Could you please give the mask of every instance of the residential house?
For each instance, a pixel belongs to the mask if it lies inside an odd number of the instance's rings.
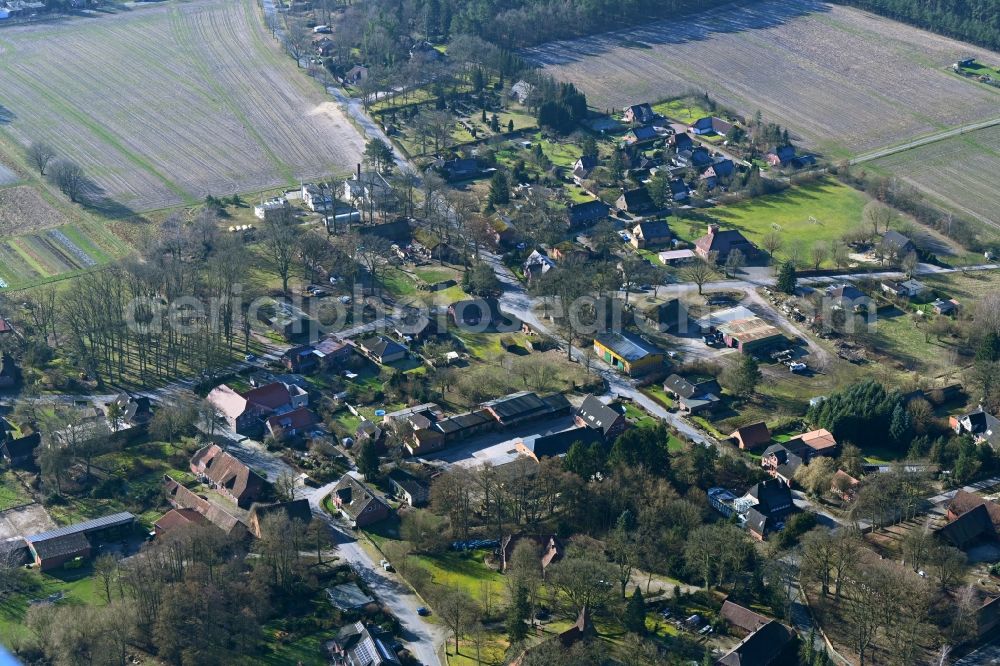
[[[275,220],[279,220],[286,216],[290,208],[287,198],[282,197],[276,197],[262,201],[254,206],[254,216],[267,222]]]
[[[372,421],[363,419],[358,425],[354,433],[354,439],[356,444],[361,444],[367,442],[371,443],[375,447],[377,451],[381,452],[386,450],[385,440],[387,434],[385,429]]]
[[[308,393],[296,385],[279,382],[272,383],[253,389],[245,394],[241,394],[224,384],[210,391],[206,398],[222,415],[226,419],[227,425],[237,433],[252,436],[259,434],[264,426],[263,420],[274,414],[279,414],[308,405]]]
[[[640,215],[652,211],[655,207],[647,189],[644,187],[639,187],[631,190],[623,191],[615,204],[616,208],[622,211],[635,215]]]
[[[301,192],[302,200],[311,211],[316,212],[328,212],[333,210],[334,206],[334,200],[333,193],[330,187],[325,184],[317,184],[309,183],[301,185]]]
[[[824,428],[804,433],[792,438],[783,443],[777,443],[770,446],[763,452],[761,463],[762,467],[775,478],[789,486],[793,484],[794,476],[799,467],[810,462],[814,458],[818,456],[825,456],[832,457],[837,453],[839,446],[832,434]]]
[[[950,424],[957,434],[971,434],[977,443],[988,443],[995,449],[1000,449],[1000,419],[989,413],[980,406],[975,410],[958,417],[950,417]]]
[[[392,638],[375,628],[370,629],[359,621],[340,630],[337,637],[327,646],[333,666],[399,666],[401,662],[392,648]]]
[[[952,315],[957,312],[959,305],[958,301],[954,299],[947,300],[941,299],[937,299],[930,304],[935,314],[942,315]]]
[[[10,354],[3,352],[0,356],[0,389],[16,387],[21,381],[21,372],[19,367],[14,359]]]
[[[0,316],[0,336],[12,335],[16,333],[16,329],[14,327],[11,323],[9,319]]]
[[[681,249],[679,250],[670,250],[657,253],[657,257],[662,264],[670,266],[680,266],[691,262],[697,257],[696,253],[690,249]]]
[[[430,488],[428,484],[398,467],[389,472],[388,478],[395,492],[406,501],[406,503],[412,507],[420,507],[424,506],[429,502],[430,496]]]
[[[634,146],[643,145],[655,141],[659,136],[658,132],[651,126],[637,127],[628,131],[625,136],[624,141],[627,145]]]
[[[280,357],[280,361],[285,368],[291,372],[302,374],[308,374],[313,372],[319,368],[319,358],[315,353],[315,348],[310,345],[296,345],[285,351]]]
[[[361,207],[365,205],[385,209],[391,208],[393,203],[393,188],[383,175],[376,170],[362,172],[359,168],[352,177],[344,182],[343,196],[344,200],[352,205]]]
[[[631,334],[611,331],[597,334],[594,339],[594,351],[597,356],[617,369],[630,376],[640,376],[661,369],[664,362],[664,355],[661,350]]]
[[[461,440],[494,429],[497,424],[496,420],[486,409],[477,409],[472,411],[440,419],[435,422],[431,430],[415,432],[416,442],[412,447],[408,443],[407,447],[413,455],[417,455],[442,448],[448,443]]]
[[[710,166],[712,162],[712,157],[710,151],[704,147],[695,147],[690,151],[690,155],[688,158],[689,165],[697,169],[701,169]]]
[[[521,105],[526,104],[534,87],[533,85],[523,80],[519,80],[511,86],[510,93],[510,97],[515,98]]]
[[[546,253],[536,248],[527,258],[523,266],[524,273],[529,283],[533,282],[553,268],[555,267],[555,263]]]
[[[1000,504],[971,492],[958,490],[948,505],[946,516],[948,522],[937,530],[937,535],[959,548],[964,548],[975,543],[986,540],[995,541],[1000,535]]]
[[[369,75],[369,71],[368,67],[361,65],[356,65],[349,70],[344,76],[344,84],[357,85],[367,80]]]
[[[324,371],[343,367],[350,359],[353,354],[352,347],[345,341],[332,334],[320,341],[314,346],[313,353],[318,359],[319,367]]]
[[[586,227],[607,218],[610,213],[610,207],[602,201],[598,200],[567,205],[568,224],[572,228]]]
[[[458,158],[444,162],[441,166],[442,175],[450,182],[454,182],[466,180],[476,177],[481,173],[477,162],[475,158]]]
[[[839,451],[839,444],[831,433],[826,429],[816,429],[793,437],[784,443],[785,448],[795,451],[802,449],[808,449],[808,459],[818,456],[834,457]]]
[[[247,508],[268,490],[268,482],[254,471],[215,443],[201,448],[192,457],[190,464],[190,471],[222,495],[234,501],[241,508]]]
[[[91,555],[92,548],[97,542],[127,536],[133,529],[136,517],[130,512],[120,512],[25,537],[34,564],[42,571],[47,571],[61,566],[79,557],[86,558]]]
[[[247,527],[236,514],[237,512],[218,503],[210,502],[207,498],[192,491],[166,475],[163,480],[164,492],[169,504],[176,509],[193,509],[205,518],[207,522],[218,528],[226,535],[236,540],[242,539],[247,534]]]
[[[776,527],[777,521],[766,514],[751,506],[744,515],[744,525],[752,537],[758,541],[765,541],[769,533],[773,531]]]
[[[656,119],[656,115],[649,103],[644,103],[636,105],[632,105],[626,108],[623,114],[623,122],[630,124],[636,124],[645,125],[651,123]]]
[[[695,252],[703,259],[707,260],[714,255],[718,263],[725,263],[730,253],[737,250],[741,252],[747,260],[752,260],[758,255],[758,249],[737,230],[721,230],[717,224],[709,224],[707,234],[695,241]]]
[[[336,47],[336,43],[333,39],[324,36],[313,41],[313,46],[317,55],[321,57],[330,57],[334,52]]]
[[[174,530],[181,529],[194,525],[203,525],[208,522],[206,518],[196,510],[191,508],[182,508],[178,509],[172,509],[159,518],[153,525],[153,532],[156,537],[160,537],[169,532]]]
[[[391,515],[392,511],[388,505],[363,483],[349,474],[345,474],[335,486],[330,496],[334,504],[352,527],[364,527],[386,519]]]
[[[771,620],[744,639],[716,662],[716,666],[793,666],[798,663],[797,653],[798,649],[796,634],[792,629],[775,620]]]
[[[927,293],[929,289],[923,282],[913,279],[902,281],[887,280],[882,281],[880,286],[883,291],[893,296],[906,299],[917,298]]]
[[[795,158],[796,154],[795,148],[789,144],[784,146],[780,146],[765,155],[766,162],[772,167],[781,167],[789,165],[791,161]]]
[[[587,395],[580,407],[575,414],[574,419],[577,425],[597,430],[601,433],[606,441],[611,442],[627,428],[627,421],[623,410],[617,407],[603,403],[600,399],[593,395]]]
[[[790,487],[793,483],[795,473],[806,461],[803,456],[805,452],[796,452],[788,449],[781,444],[773,444],[763,451],[761,466],[773,477]]]
[[[771,619],[733,602],[727,599],[723,604],[719,614],[720,618],[727,622],[731,627],[735,627],[741,631],[743,635],[750,634],[756,631],[771,621]]]
[[[636,224],[632,230],[631,243],[636,249],[642,249],[652,246],[665,244],[669,242],[672,236],[668,223],[662,220],[655,221],[646,221]]]
[[[309,432],[320,420],[308,407],[300,407],[290,411],[270,416],[265,421],[268,433],[275,439],[297,438]]]
[[[528,541],[534,544],[538,549],[543,575],[548,566],[562,558],[564,553],[564,547],[556,535],[532,535],[518,534],[504,536],[501,540],[500,548],[501,566],[501,571],[506,572],[517,544],[522,541]]]
[[[769,479],[757,483],[749,489],[743,500],[758,511],[773,518],[780,518],[794,509],[794,505],[791,492],[787,485],[775,479]]]
[[[860,485],[860,480],[852,476],[839,468],[832,478],[831,483],[831,492],[839,497],[846,502],[853,502],[856,497],[858,489]]]
[[[787,339],[782,331],[761,318],[755,316],[748,318],[731,321],[722,324],[717,328],[723,337],[723,341],[726,347],[738,349],[743,354],[757,354],[766,349],[787,344]]]
[[[691,151],[694,147],[694,143],[691,137],[687,133],[679,132],[681,133],[676,133],[671,137],[670,142],[677,154],[687,151]]]
[[[682,202],[688,200],[690,196],[690,191],[688,186],[685,181],[679,178],[676,178],[669,181],[670,194],[672,202]]]
[[[722,391],[716,379],[712,378],[701,378],[689,380],[673,373],[665,381],[663,385],[664,391],[675,399],[679,408],[683,412],[692,414],[709,413],[719,404]]]
[[[136,427],[148,424],[152,417],[151,399],[145,396],[131,394],[124,392],[118,395],[110,404],[115,405],[119,415],[119,422],[116,427]]]
[[[15,438],[11,432],[4,432],[4,438],[0,444],[0,453],[9,467],[13,469],[35,469],[35,451],[41,442],[41,434],[37,431]]]
[[[696,135],[710,135],[715,134],[721,136],[725,136],[734,129],[732,124],[720,118],[712,116],[713,117],[704,117],[697,120],[690,126],[689,130]]]
[[[639,316],[660,332],[686,332],[688,329],[689,313],[687,305],[681,299],[675,298],[662,303],[654,305],[642,311]]]
[[[765,422],[761,421],[738,428],[729,436],[740,449],[752,451],[765,445],[771,441],[771,434]]]
[[[849,312],[861,312],[866,311],[872,306],[872,299],[855,286],[846,283],[839,285],[833,285],[827,288],[825,293],[832,307],[842,309]]]
[[[881,236],[880,246],[899,259],[909,254],[917,251],[916,246],[910,238],[894,230],[888,230]]]
[[[598,155],[586,155],[580,157],[573,165],[572,175],[577,185],[581,185],[585,180],[589,179],[594,169],[600,165],[600,161]]]
[[[406,358],[408,352],[407,348],[383,335],[361,339],[356,342],[357,349],[364,355],[373,361],[380,365],[384,365],[400,361]]]
[[[712,163],[700,176],[700,180],[705,182],[708,190],[713,190],[719,183],[719,179],[724,179],[728,180],[735,172],[735,166],[731,159],[715,159]]]
[[[256,538],[262,538],[264,533],[263,524],[267,516],[283,515],[290,521],[298,521],[303,528],[313,520],[312,512],[307,499],[299,499],[290,501],[270,504],[254,504],[250,509],[247,522],[249,530]]]

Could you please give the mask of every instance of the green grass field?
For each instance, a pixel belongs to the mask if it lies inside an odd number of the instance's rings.
[[[4,511],[13,507],[29,503],[33,500],[12,472],[6,471],[0,477],[0,511]]]
[[[752,241],[759,244],[764,236],[773,231],[780,235],[787,251],[791,243],[802,242],[804,250],[802,260],[809,261],[808,251],[816,241],[832,242],[840,239],[845,233],[858,228],[862,223],[862,210],[867,202],[867,197],[854,189],[831,180],[826,180],[793,188],[780,193],[713,209],[710,214],[719,220],[723,227],[739,230]],[[687,225],[678,224],[673,231],[690,242],[705,232],[700,226],[693,237]]]
[[[653,105],[652,107],[654,111],[672,120],[676,120],[689,125],[701,118],[711,114],[711,112],[699,99],[692,97],[685,97],[683,98],[667,100]]]

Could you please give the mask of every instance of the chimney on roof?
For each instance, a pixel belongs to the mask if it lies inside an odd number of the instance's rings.
[[[719,231],[719,225],[714,223],[708,225],[708,235],[714,235],[718,233]]]

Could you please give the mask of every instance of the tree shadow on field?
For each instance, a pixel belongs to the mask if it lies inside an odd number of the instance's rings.
[[[91,179],[87,178],[82,190],[78,203],[89,211],[108,218],[119,219],[129,219],[137,217],[138,213],[130,207],[114,199],[99,185]]]
[[[715,35],[721,33],[735,33],[776,27],[796,18],[810,14],[830,11],[829,5],[813,0],[790,0],[783,2],[763,2],[743,7],[728,5],[725,12],[715,12],[708,14],[693,13],[687,21],[679,23],[674,19],[666,19],[607,33],[570,40],[554,42],[527,49],[522,53],[527,59],[541,65],[563,65],[601,55],[622,47],[628,48],[647,49],[656,45],[679,44],[709,40]]]
[[[0,104],[0,125],[4,124],[8,124],[17,118],[15,113],[7,107]]]

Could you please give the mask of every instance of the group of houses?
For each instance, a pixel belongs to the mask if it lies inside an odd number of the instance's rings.
[[[243,538],[249,534],[261,538],[265,517],[282,511],[289,519],[308,523],[312,516],[308,501],[303,499],[286,502],[271,502],[273,493],[271,485],[264,477],[217,444],[210,444],[196,451],[190,461],[190,471],[209,491],[197,492],[166,475],[163,482],[164,494],[172,508],[154,523],[153,534],[158,537],[187,525],[210,525],[235,538]]]
[[[574,410],[564,396],[558,393],[542,397],[533,392],[524,391],[483,403],[475,410],[447,417],[439,405],[427,403],[385,414],[382,426],[399,434],[410,455],[420,456],[438,452],[454,444],[485,433],[505,431],[528,424],[539,424],[538,434],[520,436],[499,445],[514,457],[524,457],[539,462],[542,458],[563,456],[574,443],[610,443],[625,427],[625,417],[620,409],[607,405],[594,396],[587,396],[578,410]],[[558,423],[572,414],[573,427],[562,426],[549,433],[547,426]]]
[[[738,495],[727,489],[719,487],[708,489],[709,504],[726,518],[735,517],[739,523],[745,527],[750,535],[757,540],[764,541],[770,533],[782,528],[786,517],[796,510],[789,486],[778,479],[767,479],[752,486],[742,495]]]

